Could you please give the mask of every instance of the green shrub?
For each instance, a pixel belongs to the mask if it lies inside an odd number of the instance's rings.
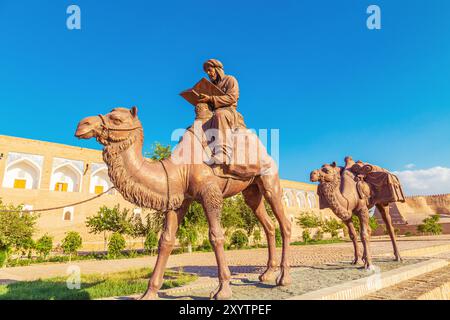
[[[378,222],[375,216],[373,216],[369,218],[369,227],[372,232],[374,232],[379,226]],[[360,224],[358,216],[354,215],[353,214],[352,219],[356,232],[359,233],[360,231]]]
[[[35,249],[45,260],[53,248],[53,238],[50,236],[46,234],[36,241],[35,248]]]
[[[108,255],[114,258],[115,258],[120,255],[122,250],[124,250],[126,246],[126,242],[123,236],[119,233],[115,232],[116,233],[113,233],[110,239],[108,246]]]
[[[8,249],[5,247],[1,248],[0,249],[0,268],[2,268],[6,265],[8,258]]]
[[[65,254],[69,254],[69,260],[70,262],[73,254],[77,255],[77,250],[81,248],[82,244],[82,239],[79,233],[78,232],[70,231],[72,232],[68,232],[66,236],[63,240],[61,246]]]
[[[197,250],[200,251],[205,251],[209,252],[212,251],[212,246],[209,240],[210,239],[204,239],[201,245],[197,247]]]
[[[154,230],[149,230],[146,237],[144,245],[145,250],[151,254],[153,254],[158,245],[158,240],[156,232],[152,231]]]
[[[31,260],[33,250],[35,249],[36,244],[34,240],[30,237],[23,240],[20,247],[22,255],[23,256],[27,256],[29,260],[30,258]]]
[[[260,246],[259,245],[262,239],[261,234],[261,230],[258,228],[254,230],[253,235],[253,241],[256,246]]]
[[[318,229],[314,236],[314,240],[320,241],[323,240],[323,231],[320,229]]]
[[[230,241],[230,245],[235,247],[239,249],[240,248],[242,248],[248,245],[248,238],[246,234],[241,230],[236,230],[232,235]]]
[[[276,228],[275,231],[275,237],[276,245],[277,247],[281,247],[282,245],[282,239],[281,230],[278,228]]]
[[[330,233],[333,239],[338,238],[338,232],[339,230],[344,228],[344,224],[340,221],[334,218],[332,218],[328,220],[325,220],[322,224],[323,231],[326,232]]]
[[[23,214],[19,211],[23,210],[23,206],[16,206],[4,204],[0,198],[0,250],[1,260],[0,267],[3,267],[9,261],[9,255],[11,252],[20,250],[23,242],[32,237],[35,230],[37,215]]]
[[[298,225],[303,228],[317,228],[321,226],[321,221],[319,217],[315,214],[312,212],[302,212],[299,217],[296,218],[297,222]]]
[[[406,233],[405,231],[405,236],[408,237],[414,236],[413,235],[413,233],[409,231],[407,231]]]
[[[423,220],[423,224],[419,225],[417,228],[418,231],[423,233],[427,233],[437,235],[442,233],[442,227],[443,226],[438,223],[440,219],[439,215],[434,215],[432,216],[427,218]]]
[[[307,243],[311,241],[311,236],[309,230],[310,229],[304,229],[302,233],[302,238],[304,243]]]

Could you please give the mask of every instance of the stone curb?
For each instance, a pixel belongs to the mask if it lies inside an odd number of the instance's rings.
[[[449,252],[450,250],[450,244],[446,244],[444,245],[439,245],[414,249],[407,250],[403,251],[400,251],[401,256],[404,257],[427,256],[429,256],[436,255],[442,253]],[[390,253],[383,253],[385,254],[378,255],[376,256],[383,257],[391,256],[394,254]]]
[[[412,278],[441,268],[447,266],[449,262],[443,259],[434,259],[430,260],[392,270],[382,273],[376,273],[368,277],[352,281],[346,283],[297,296],[292,297],[286,300],[353,300],[390,286],[394,285]]]

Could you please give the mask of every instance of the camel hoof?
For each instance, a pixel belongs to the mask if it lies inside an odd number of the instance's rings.
[[[275,281],[276,275],[275,277],[275,273],[276,269],[274,268],[267,268],[265,272],[264,272],[259,276],[259,280],[266,283]]]
[[[376,269],[376,267],[372,264],[366,264],[365,266],[365,270],[368,271],[375,271]]]
[[[210,297],[210,299],[219,300],[227,300],[231,298],[232,296],[232,291],[230,286],[228,282],[226,283],[224,283],[220,284],[218,290],[216,291],[211,292]]]
[[[288,286],[292,283],[292,279],[289,272],[289,269],[285,268],[282,268],[282,270],[276,282],[277,286]]]
[[[360,259],[356,258],[350,263],[353,265],[357,265],[359,260]]]
[[[151,300],[157,300],[158,298],[158,297],[157,293],[151,292],[147,292],[143,294],[143,295],[136,299],[137,300],[144,300],[142,301]]]
[[[396,256],[394,259],[394,261],[402,263],[403,261],[403,260],[400,256]]]

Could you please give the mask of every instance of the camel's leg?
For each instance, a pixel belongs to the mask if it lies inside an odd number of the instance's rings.
[[[214,184],[210,184],[205,186],[201,193],[202,203],[209,225],[209,239],[214,250],[218,267],[219,285],[217,292],[213,293],[213,298],[217,300],[222,300],[231,298],[232,294],[230,283],[231,274],[225,259],[224,244],[224,236],[220,221],[223,203],[223,197],[220,188]]]
[[[343,222],[345,223],[347,227],[349,232],[349,236],[353,243],[354,251],[354,259],[352,262],[354,265],[358,263],[359,257],[359,253],[357,241],[357,234],[352,221],[350,218],[350,220]]]
[[[370,250],[370,236],[371,234],[369,224],[369,213],[368,209],[365,205],[360,211],[359,209],[360,230],[361,242],[362,240],[364,251],[363,257],[364,263],[364,265],[366,269],[371,269],[372,267],[372,262]]]
[[[380,212],[385,223],[387,228],[387,230],[390,236],[394,252],[396,262],[397,261],[402,261],[399,251],[397,246],[395,233],[394,228],[392,224],[391,217],[389,213],[389,205],[387,205],[377,204],[376,206]]]
[[[282,190],[281,188],[278,174],[272,175],[261,176],[259,182],[260,191],[262,190],[266,199],[270,205],[279,224],[283,242],[282,251],[281,268],[279,277],[277,279],[277,285],[282,286],[286,286],[292,283],[292,280],[290,276],[289,256],[291,235],[291,221],[286,217],[282,201]]]
[[[163,277],[168,258],[171,253],[176,240],[176,234],[178,227],[186,213],[191,201],[185,201],[181,207],[176,211],[167,211],[165,219],[165,227],[159,241],[159,250],[156,264],[148,285],[148,289],[140,299],[143,300],[147,300],[156,299],[158,290],[160,289],[163,283]]]
[[[257,218],[262,225],[267,239],[269,256],[266,270],[259,276],[259,280],[263,282],[275,281],[275,272],[277,268],[276,257],[276,253],[275,230],[274,224],[267,212],[264,205],[264,200],[263,195],[255,183],[242,192],[245,200],[247,204],[254,212]]]

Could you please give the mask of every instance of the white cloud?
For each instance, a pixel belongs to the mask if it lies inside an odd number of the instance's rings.
[[[406,169],[411,169],[415,168],[416,165],[414,163],[411,163],[406,165],[405,166]]]
[[[429,195],[450,193],[450,168],[437,166],[429,169],[396,171],[392,173],[398,176],[402,185],[406,195]]]

